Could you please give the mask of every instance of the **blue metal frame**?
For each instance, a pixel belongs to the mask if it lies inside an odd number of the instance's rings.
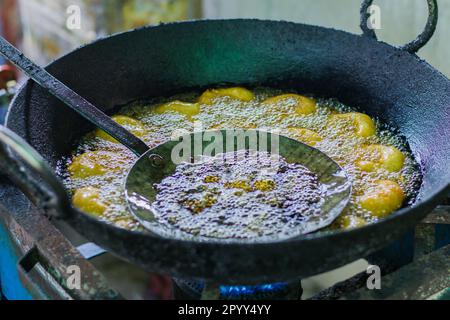
[[[0,221],[0,291],[2,296],[9,300],[32,300],[32,296],[22,284],[17,270],[17,264],[19,260],[19,253],[15,245],[11,240],[9,232]]]

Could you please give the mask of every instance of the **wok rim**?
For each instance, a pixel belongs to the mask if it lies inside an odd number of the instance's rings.
[[[45,66],[46,69],[56,64],[63,59],[67,59],[78,51],[104,41],[108,41],[115,37],[122,36],[142,30],[159,28],[168,26],[203,23],[230,22],[253,22],[262,23],[289,24],[310,27],[314,27],[334,32],[342,33],[358,37],[365,38],[379,45],[383,45],[388,46],[400,52],[406,52],[403,50],[393,46],[385,42],[373,39],[362,34],[357,34],[341,30],[328,27],[317,26],[313,25],[282,20],[259,19],[255,18],[250,19],[240,18],[233,19],[212,19],[190,20],[167,23],[161,23],[158,25],[150,25],[115,33],[108,36],[103,36],[89,43],[79,46],[54,60]],[[385,218],[377,222],[373,223],[354,229],[333,231],[329,234],[341,234],[350,233],[353,231],[367,229],[371,226],[376,225],[384,221],[395,220],[398,216],[402,216],[413,208],[419,209],[425,206],[432,204],[434,198],[439,196],[443,193],[450,192],[450,180],[447,185],[436,191],[425,200],[420,199],[416,199],[417,202],[412,206],[402,208]],[[15,105],[19,95],[24,89],[35,82],[31,79],[27,78],[19,87],[10,104],[5,120],[5,124],[8,128],[9,122],[9,117],[13,110],[12,107]],[[427,62],[417,57],[417,55],[408,53],[413,57],[420,61],[424,62],[435,71],[438,72],[449,81],[450,80],[438,70],[434,68]],[[310,238],[314,234],[309,234],[295,238],[295,240],[299,241]],[[81,214],[90,217],[90,215],[73,207],[71,207]],[[132,231],[120,228],[113,227],[121,230],[125,230],[133,233],[142,234],[142,232]],[[288,238],[285,242],[291,242]],[[104,223],[100,220],[97,221]]]
[[[386,224],[391,223],[406,217],[415,212],[414,226],[422,218],[428,214],[432,207],[436,206],[450,190],[450,180],[442,188],[433,190],[424,199],[416,199],[414,205],[403,208],[384,218],[379,221],[357,228],[345,230],[339,230],[323,232],[319,231],[311,234],[307,234],[293,239],[287,239],[281,242],[253,243],[233,243],[203,242],[175,239],[170,239],[158,237],[139,231],[135,231],[124,229],[98,219],[71,206],[71,215],[68,220],[76,219],[80,219],[79,214],[92,223],[101,225],[116,232],[125,233],[133,237],[144,237],[150,241],[156,238],[177,246],[181,244],[203,249],[209,247],[213,248],[230,249],[237,247],[248,249],[263,248],[273,248],[280,244],[285,245],[296,244],[328,239],[347,237],[360,233],[370,233]],[[321,29],[325,31],[349,35],[353,37],[363,38],[377,46],[386,46],[395,51],[407,54],[417,61],[422,63],[422,68],[429,68],[443,77],[446,81],[450,82],[446,76],[416,55],[408,53],[387,43],[367,37],[362,34],[356,34],[349,32],[332,28],[279,20],[247,19],[205,19],[203,20],[193,20],[170,23],[163,23],[156,26],[146,26],[101,37],[90,43],[80,46],[65,54],[48,64],[46,68],[52,67],[61,60],[65,59],[69,59],[80,50],[93,46],[98,43],[109,41],[118,37],[143,30],[168,27],[172,26],[196,24],[252,22],[261,23],[295,25],[301,27],[313,27]],[[6,117],[5,126],[10,127],[9,117],[14,111],[19,95],[33,84],[33,80],[27,79],[19,88],[11,102]],[[425,169],[421,165],[421,170]],[[423,187],[422,183],[419,189]],[[70,199],[69,193],[66,191]]]

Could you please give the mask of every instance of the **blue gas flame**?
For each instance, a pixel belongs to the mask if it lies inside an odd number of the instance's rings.
[[[276,292],[282,291],[287,288],[287,283],[276,283],[274,284],[267,284],[251,286],[221,286],[220,288],[221,296],[231,298],[235,297],[250,296],[265,294],[268,294]]]

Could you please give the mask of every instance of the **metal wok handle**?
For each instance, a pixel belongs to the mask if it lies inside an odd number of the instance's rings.
[[[430,39],[431,39],[435,32],[438,20],[438,9],[437,0],[427,0],[429,16],[424,30],[416,39],[405,45],[400,47],[399,49],[406,51],[412,54],[416,53],[420,49],[427,44]],[[364,0],[361,7],[361,19],[360,26],[362,30],[364,35],[372,38],[377,39],[375,31],[368,26],[367,22],[370,17],[368,11],[374,0]]]
[[[0,170],[4,172],[37,206],[53,217],[64,218],[70,211],[70,202],[66,190],[61,182],[54,172],[42,157],[25,141],[12,131],[3,126],[0,126]]]

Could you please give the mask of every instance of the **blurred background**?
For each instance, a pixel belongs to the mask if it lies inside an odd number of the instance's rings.
[[[285,20],[318,25],[359,33],[359,10],[362,0],[177,0],[0,0],[0,18],[1,32],[40,63],[44,64],[82,44],[90,42],[98,37],[149,24],[191,19],[250,18]],[[389,43],[397,45],[403,44],[413,39],[423,30],[427,17],[427,7],[426,0],[377,0],[373,2],[381,8],[381,30],[377,31],[380,39]],[[423,58],[450,77],[450,44],[448,37],[450,30],[450,0],[438,0],[440,12],[437,33],[429,44],[418,53]],[[70,16],[69,8],[76,6],[80,9],[80,29],[67,29],[67,22]]]
[[[142,26],[182,20],[197,19],[254,18],[292,21],[323,26],[360,34],[359,21],[359,11],[362,0],[182,0],[0,0],[0,34],[20,48],[29,56],[39,64],[44,65],[79,46],[91,42],[97,38],[118,32]],[[402,45],[414,39],[424,28],[428,15],[427,0],[375,0],[374,2],[380,9],[381,30],[377,30],[379,39],[394,45]],[[450,78],[450,41],[448,41],[450,29],[450,0],[437,0],[439,5],[439,21],[436,33],[430,42],[417,54]],[[0,58],[0,124],[6,112],[6,107],[16,88],[16,78],[20,76]]]

